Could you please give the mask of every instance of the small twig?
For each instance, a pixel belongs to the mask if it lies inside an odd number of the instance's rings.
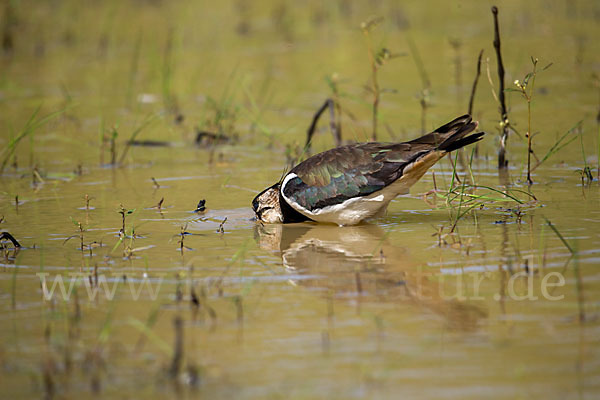
[[[227,217],[225,217],[225,218],[220,224],[216,232],[219,233],[224,234],[224,224],[226,223],[227,219]]]
[[[332,98],[331,100],[329,97],[317,111],[314,115],[310,126],[307,131],[307,138],[305,146],[306,151],[310,150],[311,141],[315,131],[318,122],[321,116],[325,110],[329,107],[333,115],[334,106]],[[336,125],[332,116],[332,121],[330,124],[331,130],[337,142]]]
[[[532,82],[530,91],[528,96],[526,95],[527,102],[528,108],[528,126],[527,137],[528,141],[527,164],[527,181],[530,186],[533,182],[531,176],[531,154],[533,153],[532,146],[532,140],[533,134],[531,130],[531,101],[534,94],[535,80],[536,76],[537,60],[532,58],[533,67],[532,76],[531,82]]]
[[[175,337],[175,341],[173,354],[173,358],[169,370],[169,374],[173,379],[177,377],[180,373],[183,360],[183,320],[178,315],[174,320]]]
[[[337,81],[337,74],[333,74],[330,78],[327,79],[328,82],[333,94],[332,98],[335,110],[330,107],[330,124],[336,143],[336,147],[342,146],[342,127],[341,123],[342,115],[342,111],[340,102],[339,98],[340,96]]]
[[[183,226],[181,226],[180,237],[180,242],[179,240],[180,247],[180,251],[183,256],[183,253],[184,249],[190,249],[184,245],[184,243],[185,235],[188,234],[187,229],[188,224],[187,223]]]
[[[341,146],[342,142],[340,129],[338,128],[338,124],[336,120],[336,110],[339,110],[339,106],[334,100],[329,99],[330,123],[330,130],[334,138],[336,146],[337,147]]]
[[[505,72],[502,59],[499,27],[498,18],[498,8],[493,5],[492,10],[494,21],[494,39],[493,44],[496,52],[499,83],[498,98],[499,98],[501,118],[501,126],[502,130],[500,144],[500,148],[498,156],[498,168],[501,169],[508,167],[508,162],[506,159],[506,145],[508,134],[508,115],[505,100],[505,87],[504,82]]]
[[[0,235],[0,240],[2,240],[6,239],[12,242],[13,246],[16,248],[21,248],[22,246],[20,244],[10,233],[6,232],[2,232]]]
[[[473,111],[473,105],[477,86],[481,71],[481,63],[482,57],[484,50],[482,49],[479,54],[478,58],[477,63],[476,75],[473,83],[469,102],[468,113],[470,115],[472,115]]]
[[[33,169],[32,173],[33,177],[33,186],[37,186],[38,182],[42,184],[46,183],[45,182],[38,170],[37,166]]]

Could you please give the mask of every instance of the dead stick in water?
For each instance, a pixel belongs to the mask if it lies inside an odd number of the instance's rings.
[[[499,91],[498,96],[500,104],[501,120],[502,133],[501,134],[500,148],[498,156],[498,168],[500,169],[508,167],[508,162],[506,159],[506,145],[508,134],[508,116],[505,101],[505,91],[504,80],[505,72],[502,59],[498,17],[498,8],[493,5],[492,10],[494,21],[494,40],[493,44],[496,52],[498,69],[499,83]]]
[[[336,147],[338,147],[342,145],[341,133],[336,120],[336,112],[340,107],[338,103],[331,99],[328,99],[328,104],[330,112],[330,130],[334,138]]]
[[[176,378],[181,370],[181,368],[183,357],[183,320],[178,315],[174,320],[175,338],[175,342],[172,361],[171,365],[169,369],[169,373],[172,378]]]
[[[477,63],[476,75],[473,83],[469,102],[468,113],[470,115],[472,115],[473,111],[474,98],[475,96],[477,86],[481,71],[481,61],[484,50],[482,49],[479,54],[478,58]]]
[[[6,239],[12,242],[13,246],[16,248],[18,248],[23,247],[20,244],[10,233],[6,232],[2,232],[0,235],[0,240]]]
[[[329,107],[332,113],[334,112],[334,105],[332,99],[328,98],[323,104],[317,111],[314,115],[310,126],[307,131],[307,138],[305,148],[307,151],[310,150],[311,141],[315,131],[318,122],[321,116],[325,110]],[[341,141],[338,137],[336,126],[333,116],[331,117],[330,127],[336,141],[337,146],[341,145]],[[340,144],[337,144],[339,140]]]

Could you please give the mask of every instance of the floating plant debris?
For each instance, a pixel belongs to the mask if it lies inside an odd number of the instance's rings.
[[[205,204],[206,206],[206,201],[207,200],[203,199],[201,200],[200,200],[195,210],[194,211],[195,213],[204,212],[206,209]]]

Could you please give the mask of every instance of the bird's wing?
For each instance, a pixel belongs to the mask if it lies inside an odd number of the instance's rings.
[[[311,212],[318,209],[339,204],[351,198],[369,195],[391,184],[405,174],[408,187],[418,180],[426,171],[446,153],[475,142],[482,138],[483,132],[467,135],[477,128],[477,122],[473,122],[469,115],[464,115],[419,138],[403,143],[366,143],[343,146],[315,155],[294,167],[281,183],[280,191],[285,201],[298,211],[305,210]]]
[[[322,153],[309,158],[292,169],[282,182],[281,192],[285,200],[293,206],[297,205],[306,210],[311,211],[342,203],[349,199],[361,196],[366,196],[384,188],[402,176],[404,167],[417,158],[429,152],[432,148],[418,144],[413,145],[408,143],[393,144],[373,143],[366,143],[339,147]]]

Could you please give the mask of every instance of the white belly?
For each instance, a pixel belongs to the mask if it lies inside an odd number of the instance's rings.
[[[386,202],[384,194],[376,194],[374,197],[373,195],[354,198],[347,200],[342,203],[313,211],[299,211],[311,219],[318,222],[325,222],[334,223],[340,225],[354,225],[365,219],[372,217],[387,206],[388,202]]]
[[[315,221],[320,222],[332,223],[340,225],[355,225],[366,219],[376,216],[381,216],[386,210],[389,203],[400,194],[408,194],[408,189],[401,178],[391,185],[370,195],[353,198],[336,205],[328,206],[318,210],[310,211],[292,204],[295,209],[304,215]]]

